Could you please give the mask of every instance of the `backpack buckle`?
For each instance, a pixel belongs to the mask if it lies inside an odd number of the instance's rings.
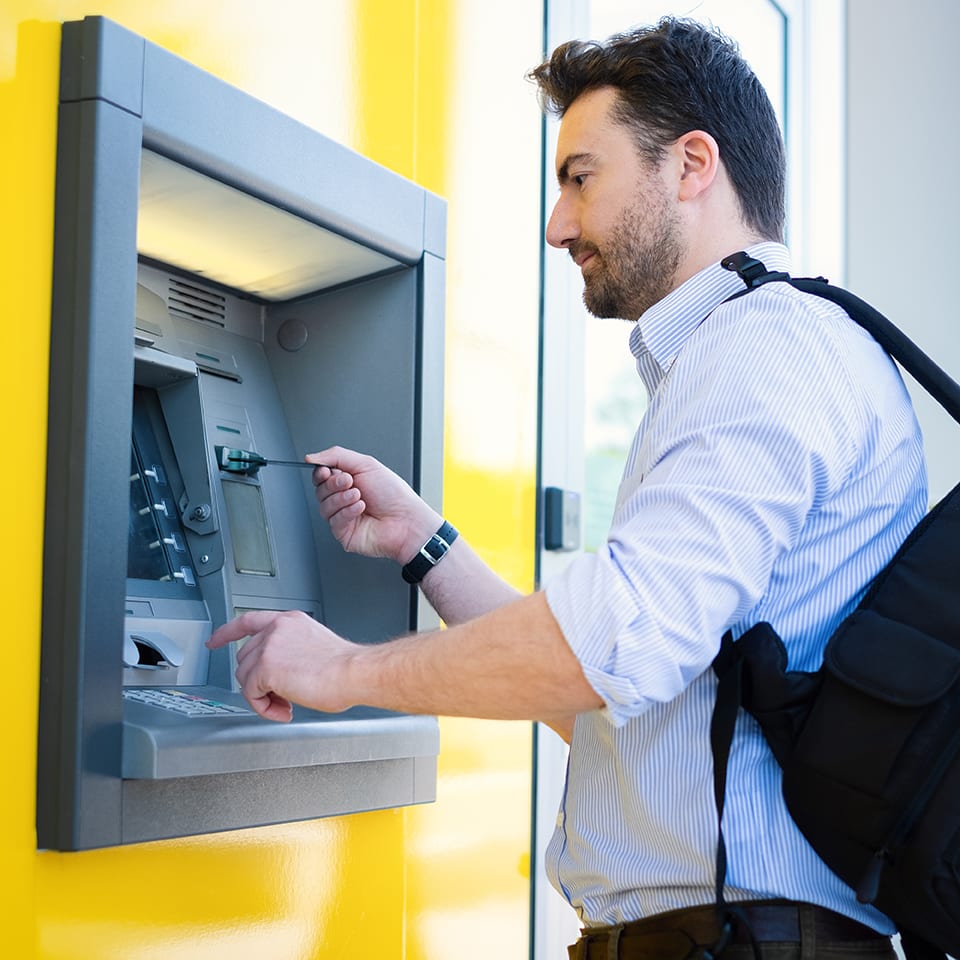
[[[767,282],[788,279],[789,273],[769,271],[761,261],[751,257],[745,251],[739,251],[724,258],[720,263],[723,268],[737,273],[744,282],[747,288],[751,289]]]

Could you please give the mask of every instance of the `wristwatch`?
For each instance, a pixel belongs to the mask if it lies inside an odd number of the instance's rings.
[[[448,522],[444,521],[439,530],[426,541],[414,558],[403,567],[401,572],[404,580],[411,584],[418,584],[430,569],[434,567],[443,558],[458,535],[458,531]]]

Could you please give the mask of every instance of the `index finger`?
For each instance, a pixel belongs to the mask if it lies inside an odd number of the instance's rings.
[[[214,631],[205,643],[209,649],[216,649],[259,632],[269,625],[278,615],[277,611],[248,611],[226,623]]]
[[[318,487],[335,474],[342,472],[336,465],[328,454],[332,454],[336,448],[316,453],[306,454],[304,459],[307,463],[316,464],[312,473],[312,482],[315,487]]]

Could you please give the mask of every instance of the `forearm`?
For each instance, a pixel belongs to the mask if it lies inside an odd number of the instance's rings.
[[[421,582],[421,588],[428,601],[448,626],[461,624],[519,599],[522,595],[487,566],[461,535],[453,544],[440,563],[429,571]]]
[[[316,493],[320,513],[330,524],[332,533],[347,551],[373,557],[389,557],[402,566],[414,559],[425,543],[440,527],[443,519],[398,476],[371,457],[337,446],[307,457],[318,464],[315,475]],[[460,623],[490,611],[520,597],[518,593],[484,564],[461,536],[456,539],[443,560],[423,576],[421,587],[427,599],[448,625]]]
[[[484,615],[444,630],[406,637],[385,644],[356,648],[344,664],[338,682],[347,700],[404,712],[502,719],[541,720],[566,729],[573,715],[602,706],[602,701],[584,677],[580,665],[566,641],[541,592],[500,607]]]

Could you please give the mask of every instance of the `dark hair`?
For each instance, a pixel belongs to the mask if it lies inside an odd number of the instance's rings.
[[[572,40],[559,46],[547,60],[529,73],[539,86],[541,103],[546,111],[562,116],[580,94],[609,85],[619,90],[613,116],[633,131],[639,152],[652,162],[660,162],[666,146],[691,130],[700,129],[712,134],[719,146],[720,156],[736,192],[745,224],[757,230],[763,239],[782,240],[785,211],[785,153],[780,130],[769,97],[733,42],[718,31],[688,19],[662,18],[655,27],[644,27],[612,36],[604,42]]]

